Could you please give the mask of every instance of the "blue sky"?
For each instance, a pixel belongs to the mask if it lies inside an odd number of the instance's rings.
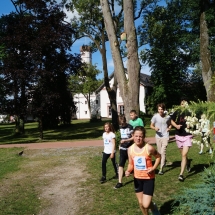
[[[13,5],[10,0],[0,0],[0,16],[3,15],[9,14],[10,12],[15,10]],[[92,54],[92,64],[96,64],[98,69],[102,71],[102,60],[101,56],[99,52],[97,52]],[[80,40],[75,42],[75,43],[72,47],[72,52],[75,53],[80,53],[80,46],[84,45],[82,44],[87,44],[90,40],[87,38],[85,38]],[[111,74],[114,69],[110,48],[108,42],[107,45],[107,59],[109,74]],[[142,72],[148,74],[150,74],[148,66],[143,66],[142,68]],[[97,77],[99,78],[103,78],[103,74],[102,73]]]

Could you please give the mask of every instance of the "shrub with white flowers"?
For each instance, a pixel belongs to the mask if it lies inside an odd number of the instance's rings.
[[[185,128],[186,132],[192,134],[194,138],[192,140],[192,143],[199,145],[201,144],[201,141],[195,139],[195,137],[203,136],[203,127],[204,129],[206,125],[210,124],[209,120],[207,119],[205,114],[202,115],[201,119],[198,119],[194,111],[193,112],[186,101],[183,105],[183,109],[180,110],[183,112],[188,112],[190,116],[185,116],[185,117],[187,128]],[[204,133],[204,137],[202,138],[203,144],[207,146],[208,148],[208,138],[210,135],[210,129],[209,129]],[[170,112],[174,112],[174,108],[173,110]]]

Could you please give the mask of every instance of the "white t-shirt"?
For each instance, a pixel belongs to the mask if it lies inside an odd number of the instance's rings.
[[[113,132],[109,132],[109,133],[104,132],[103,135],[102,139],[103,137],[104,147],[104,153],[109,154],[113,153],[112,152],[113,146],[113,142],[111,141],[115,138],[115,134]],[[115,150],[114,151],[115,153]]]
[[[152,117],[151,121],[155,126],[156,127],[160,129],[157,131],[156,132],[156,137],[160,138],[163,137],[169,138],[169,132],[167,132],[167,129],[170,124],[170,121],[171,119],[169,115],[167,115],[163,117],[161,117],[159,113],[157,113]]]
[[[209,130],[210,121],[208,120],[206,120],[203,125],[202,132],[208,132]]]

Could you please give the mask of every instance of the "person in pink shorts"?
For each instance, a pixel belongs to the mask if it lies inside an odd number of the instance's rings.
[[[188,128],[186,123],[185,116],[189,115],[188,111],[184,111],[181,113],[177,111],[175,111],[171,116],[171,124],[176,128],[175,135],[176,144],[180,151],[182,159],[181,162],[181,168],[180,172],[179,177],[178,176],[179,181],[184,181],[184,179],[183,174],[186,167],[188,173],[191,169],[190,166],[190,160],[188,160],[188,156],[187,155],[189,150],[192,145],[192,134],[186,132],[186,128]],[[187,103],[187,101],[186,100],[182,98],[181,101],[181,106],[184,107]]]

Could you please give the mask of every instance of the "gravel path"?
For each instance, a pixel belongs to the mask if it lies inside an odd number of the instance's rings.
[[[50,142],[35,143],[17,144],[10,144],[0,145],[0,148],[9,148],[18,147],[22,147],[30,149],[36,149],[61,148],[81,147],[94,146],[103,146],[103,141],[101,140],[85,140],[83,141],[68,141]],[[155,138],[153,137],[149,137],[145,139],[147,143],[151,144],[155,144]],[[171,135],[169,143],[170,142],[174,141],[174,136],[172,136]]]

